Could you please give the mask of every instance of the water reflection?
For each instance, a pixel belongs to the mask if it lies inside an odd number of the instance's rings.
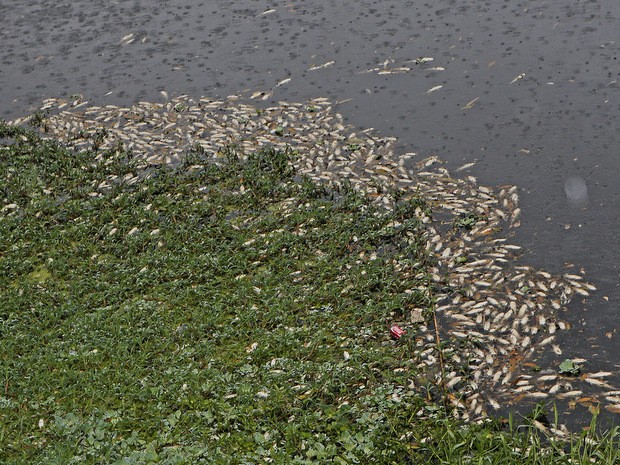
[[[566,196],[568,202],[571,207],[576,208],[582,208],[587,206],[588,200],[588,196],[587,187],[585,182],[582,178],[576,177],[571,177],[566,180],[564,185],[564,189]]]

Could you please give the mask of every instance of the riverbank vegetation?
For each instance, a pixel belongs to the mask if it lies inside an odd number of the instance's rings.
[[[434,382],[444,348],[438,340],[436,368],[422,368],[412,355],[417,325],[433,327],[433,282],[428,273],[433,258],[426,250],[424,216],[432,212],[423,197],[403,199],[394,191],[392,208],[379,208],[346,183],[317,184],[297,174],[289,161],[297,153],[267,149],[244,155],[230,146],[219,163],[208,162],[198,148],[178,167],[137,169],[130,154],[119,147],[105,152],[71,151],[26,129],[0,124],[0,347],[0,462],[8,464],[149,464],[434,463],[611,464],[620,461],[618,428],[601,433],[594,423],[567,441],[547,433],[555,420],[539,409],[528,418],[462,423],[444,403],[445,391]],[[390,338],[389,324],[409,318],[413,309],[421,310],[400,339]]]

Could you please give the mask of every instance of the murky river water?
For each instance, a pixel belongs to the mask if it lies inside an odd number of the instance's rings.
[[[578,329],[560,337],[567,356],[590,359],[590,369],[619,370],[620,350],[620,245],[620,3],[616,0],[514,0],[474,2],[468,0],[404,1],[189,1],[117,1],[94,3],[89,1],[3,0],[0,4],[0,118],[13,118],[31,111],[43,98],[81,93],[95,103],[131,104],[139,100],[161,101],[160,91],[197,96],[221,97],[235,93],[273,90],[274,100],[302,101],[320,96],[347,101],[337,107],[351,125],[376,128],[384,135],[397,136],[403,150],[413,150],[424,156],[439,155],[451,170],[468,163],[476,163],[463,171],[488,185],[518,184],[524,219],[513,240],[527,249],[522,261],[555,272],[584,272],[599,289],[586,303],[576,302],[568,318]],[[408,72],[385,74],[386,68],[410,68]]]

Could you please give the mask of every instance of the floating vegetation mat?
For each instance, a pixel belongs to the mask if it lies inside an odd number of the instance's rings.
[[[113,149],[117,147],[129,150],[140,168],[122,179],[110,179],[93,187],[92,196],[102,195],[116,182],[134,183],[157,165],[180,166],[189,154],[200,154],[198,163],[217,163],[232,146],[239,153],[252,153],[264,147],[293,150],[298,154],[294,164],[299,173],[321,183],[347,182],[386,208],[391,208],[397,198],[423,197],[431,208],[432,215],[421,209],[415,213],[427,225],[427,248],[435,257],[431,284],[426,288],[435,303],[434,319],[423,318],[425,309],[409,308],[405,319],[389,322],[402,326],[415,349],[410,355],[419,369],[427,373],[427,380],[455,407],[453,411],[466,420],[478,420],[503,407],[517,402],[563,400],[620,412],[620,390],[611,384],[616,373],[579,371],[580,360],[571,360],[570,371],[560,369],[559,364],[564,358],[555,333],[571,329],[561,317],[571,299],[587,296],[596,289],[578,274],[555,275],[527,266],[514,265],[520,249],[508,241],[510,229],[519,226],[518,194],[515,186],[486,187],[478,185],[474,177],[453,178],[436,157],[418,160],[414,153],[394,154],[394,138],[380,137],[371,129],[355,132],[323,97],[304,103],[279,103],[276,107],[256,108],[231,95],[227,100],[193,99],[183,96],[161,103],[142,102],[132,107],[90,106],[83,100],[48,99],[34,119],[44,133],[76,149]],[[545,364],[542,354],[553,352],[556,360]],[[385,330],[385,344],[395,344]],[[25,123],[25,117],[11,124]]]

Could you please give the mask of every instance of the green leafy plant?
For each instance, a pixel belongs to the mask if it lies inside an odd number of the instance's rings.
[[[571,463],[618,463],[618,429],[599,436],[595,427],[567,443],[539,436],[535,428],[541,417],[527,419],[524,428],[504,427],[499,423],[464,424],[422,392],[410,388],[412,380],[433,391],[432,375],[422,372],[412,355],[416,338],[404,336],[399,343],[391,342],[384,321],[414,307],[432,315],[429,268],[434,264],[426,249],[426,227],[414,214],[419,208],[431,213],[423,198],[404,200],[395,194],[393,210],[380,209],[348,184],[319,185],[299,175],[293,167],[295,153],[270,150],[245,155],[230,147],[217,162],[198,150],[177,170],[162,168],[143,170],[119,147],[109,151],[71,151],[28,130],[0,123],[0,136],[11,140],[0,152],[0,201],[16,208],[0,209],[0,323],[2,391],[0,395],[0,464],[183,464],[274,463],[278,464],[367,463],[507,463],[540,464]]]
[[[573,376],[577,376],[580,372],[581,368],[579,364],[575,363],[572,359],[567,359],[560,363],[559,368],[559,373],[565,375]]]
[[[469,213],[467,214],[463,214],[453,222],[453,227],[457,229],[459,228],[468,229],[468,230],[472,229],[476,222],[480,220],[479,216],[473,213]]]

